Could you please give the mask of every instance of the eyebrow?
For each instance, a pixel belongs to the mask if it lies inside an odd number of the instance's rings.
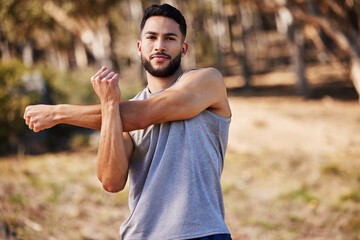
[[[164,34],[166,36],[174,36],[178,37],[178,34],[172,32],[169,32]],[[149,31],[144,34],[146,35],[159,35],[159,33],[150,31]]]

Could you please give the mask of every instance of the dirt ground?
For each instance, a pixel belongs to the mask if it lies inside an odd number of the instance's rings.
[[[360,193],[360,136],[356,133],[360,132],[360,107],[357,94],[350,81],[345,80],[346,73],[340,69],[317,66],[308,69],[307,73],[312,91],[312,98],[306,99],[297,96],[294,84],[294,77],[291,72],[272,73],[253,80],[254,89],[245,89],[230,85],[237,81],[231,78],[226,79],[229,89],[230,103],[233,115],[229,138],[228,155],[223,177],[224,192],[227,209],[227,220],[235,239],[356,239],[360,239],[360,222],[359,213]],[[237,84],[242,85],[240,78]]]
[[[253,77],[253,88],[244,90],[242,79],[235,77],[226,77],[232,114],[228,148],[222,180],[227,223],[234,240],[355,240],[360,239],[360,147],[360,107],[357,95],[351,83],[345,79],[346,72],[335,68],[316,66],[307,70],[312,91],[312,99],[304,99],[298,96],[294,87],[294,77],[290,70]],[[25,240],[58,239],[119,239],[118,230],[121,223],[129,214],[127,204],[127,190],[119,194],[108,194],[103,191],[96,178],[95,169],[96,151],[73,152],[27,156],[14,156],[0,159],[0,239],[21,239]]]
[[[232,97],[230,101],[233,114],[233,119],[230,130],[229,147],[230,150],[242,152],[274,151],[291,152],[302,152],[315,155],[324,153],[331,154],[339,151],[358,152],[360,144],[360,135],[356,134],[360,129],[360,104],[356,101],[347,102],[334,100],[330,96],[320,100],[305,100],[295,97],[277,98],[267,97],[250,99],[246,98]]]
[[[360,138],[357,134],[360,130],[360,107],[357,101],[341,101],[326,97],[320,100],[306,100],[296,97],[263,97],[250,99],[245,97],[230,97],[233,116],[229,138],[228,155],[223,177],[223,184],[227,211],[228,223],[235,239],[360,239],[360,218],[356,217],[359,213],[360,169]]]

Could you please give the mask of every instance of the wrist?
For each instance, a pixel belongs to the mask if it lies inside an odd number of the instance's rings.
[[[66,108],[65,110],[66,105],[64,104],[57,104],[59,105],[55,105],[51,106],[51,112],[53,120],[55,124],[66,123],[66,115],[64,115]]]
[[[120,117],[119,106],[119,104],[115,102],[111,102],[107,101],[108,102],[102,102],[101,105],[102,123],[106,122],[106,119],[112,119],[115,117]]]
[[[106,100],[108,101],[101,101],[101,107],[104,108],[111,109],[120,107],[119,106],[120,102],[111,100]]]

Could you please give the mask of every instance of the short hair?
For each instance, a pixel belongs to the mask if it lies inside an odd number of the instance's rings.
[[[186,35],[187,28],[186,21],[184,17],[179,10],[168,4],[156,5],[154,4],[146,9],[143,16],[140,27],[140,32],[142,31],[148,18],[152,17],[153,16],[161,16],[173,19],[175,21],[179,24],[179,29],[183,36],[183,39],[185,39]]]

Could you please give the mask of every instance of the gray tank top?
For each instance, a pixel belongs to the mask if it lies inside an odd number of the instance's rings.
[[[216,234],[230,234],[224,220],[224,210],[222,192],[220,181],[227,144],[230,119],[221,117],[207,110],[205,110],[192,119],[169,122],[153,125],[143,130],[130,131],[130,135],[134,144],[134,150],[131,158],[129,170],[129,205],[131,216],[121,225],[120,234],[124,240],[132,239],[145,240],[175,240],[194,238]],[[151,94],[147,87],[132,100],[144,100],[158,93]]]

